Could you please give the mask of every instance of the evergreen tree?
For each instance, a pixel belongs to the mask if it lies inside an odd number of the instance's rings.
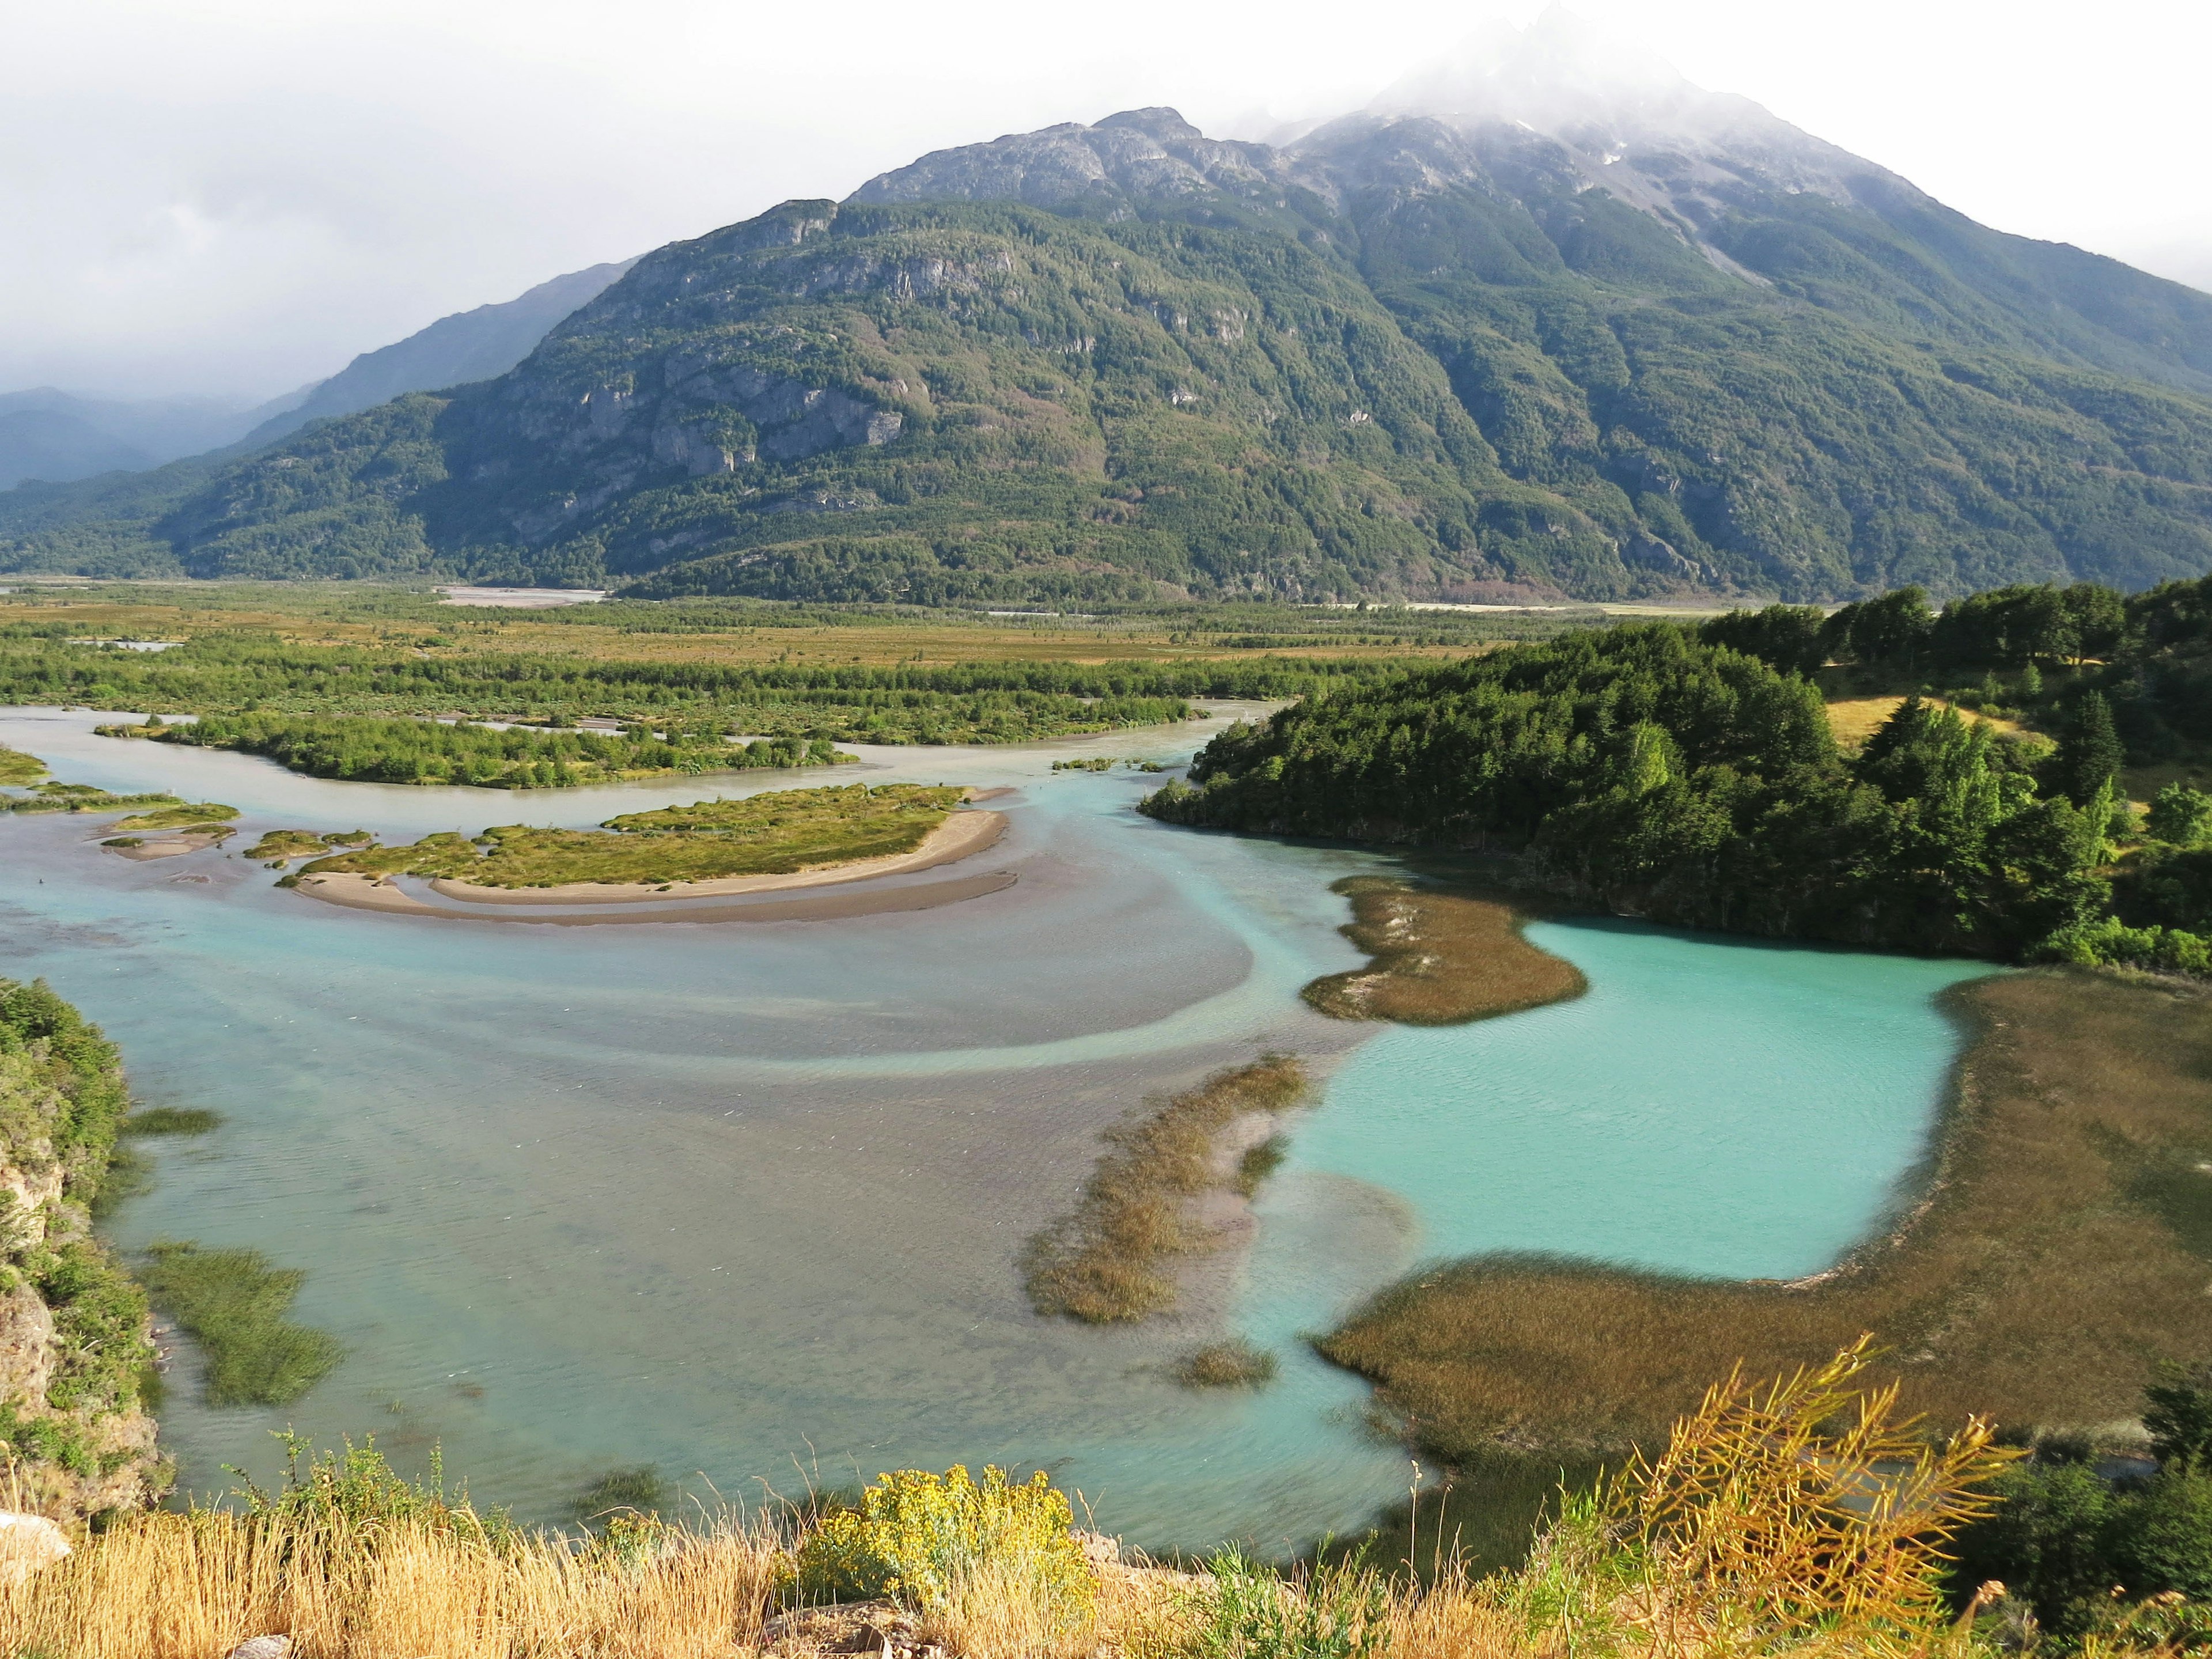
[[[2087,805],[2100,790],[2114,783],[2125,758],[2125,751],[2117,732],[2108,702],[2101,693],[2092,690],[2080,696],[2068,715],[2052,765],[2055,785],[2078,804]]]

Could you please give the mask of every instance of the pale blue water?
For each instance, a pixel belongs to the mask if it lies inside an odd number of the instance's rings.
[[[1296,1342],[1420,1257],[1497,1247],[1576,1250],[1686,1271],[1783,1276],[1819,1267],[1875,1220],[1922,1152],[1954,1041],[1929,999],[1972,965],[1742,945],[1620,924],[1547,924],[1535,936],[1591,975],[1586,1000],[1456,1030],[1380,1030],[1322,1019],[1295,994],[1310,977],[1357,964],[1330,881],[1393,866],[1381,855],[1175,831],[1127,810],[1152,779],[1048,772],[1070,754],[1186,755],[1206,726],[1007,750],[871,750],[869,778],[1015,786],[1009,838],[980,863],[1020,872],[1015,889],[933,912],[805,923],[562,928],[427,922],[344,911],[274,889],[269,872],[221,852],[133,865],[96,850],[97,824],[54,816],[0,820],[0,975],[45,975],[122,1042],[143,1100],[221,1109],[225,1127],[198,1142],[154,1142],[160,1182],[111,1224],[125,1249],[165,1236],[257,1247],[309,1272],[297,1316],[337,1332],[350,1351],[341,1370],[292,1408],[214,1412],[196,1402],[188,1352],[163,1427],[191,1487],[218,1487],[224,1462],[270,1471],[270,1430],[291,1425],[324,1443],[370,1430],[405,1463],[437,1442],[479,1494],[546,1519],[602,1470],[646,1462],[731,1498],[956,1460],[1040,1462],[1096,1503],[1099,1522],[1152,1544],[1291,1539],[1352,1527],[1401,1487],[1401,1455],[1359,1429],[1364,1389]],[[1139,1330],[1092,1330],[1036,1321],[1018,1291],[1020,1243],[1071,1201],[1105,1127],[1146,1097],[1278,1046],[1340,1066],[1261,1201],[1256,1246],[1195,1286],[1182,1316]],[[0,742],[42,755],[70,780],[228,801],[246,811],[238,842],[274,826],[418,832],[516,820],[592,823],[617,811],[814,781],[753,775],[560,795],[330,784],[246,757],[93,738],[93,715],[0,709]],[[1232,1328],[1275,1346],[1285,1373],[1262,1395],[1192,1395],[1162,1374],[1174,1354]]]

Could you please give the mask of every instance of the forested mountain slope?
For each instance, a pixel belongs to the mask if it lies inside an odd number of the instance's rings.
[[[1600,599],[1699,592],[1838,599],[1916,581],[1942,595],[2015,581],[2094,580],[2130,589],[2212,568],[2212,298],[2071,248],[1999,234],[1742,100],[1706,94],[1648,65],[1569,75],[1553,59],[1581,49],[1548,24],[1500,60],[1395,88],[1372,108],[1280,147],[1211,141],[1168,110],[1145,110],[937,154],[869,183],[844,204],[802,201],[647,257],[501,379],[442,398],[409,397],[319,428],[102,524],[0,497],[0,565],[73,568],[96,556],[209,575],[367,576],[427,573],[789,598],[1085,602],[1178,592],[1321,599],[1558,592]]]

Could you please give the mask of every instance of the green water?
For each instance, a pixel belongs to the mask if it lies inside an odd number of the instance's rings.
[[[1620,924],[1547,925],[1538,939],[1589,972],[1593,994],[1578,1003],[1455,1030],[1379,1030],[1323,1020],[1296,997],[1307,978],[1355,965],[1332,880],[1394,867],[1383,856],[1188,833],[1136,817],[1137,776],[1048,773],[1054,757],[1187,754],[1204,727],[1006,750],[868,750],[869,778],[1011,786],[1009,837],[981,863],[1019,872],[1016,888],[941,910],[809,923],[575,928],[433,923],[341,910],[274,889],[269,872],[221,852],[132,865],[87,844],[98,826],[52,816],[0,820],[0,974],[47,976],[124,1044],[142,1098],[223,1111],[215,1135],[156,1146],[158,1184],[110,1224],[126,1249],[162,1237],[256,1246],[310,1275],[296,1313],[348,1344],[342,1370],[290,1408],[213,1412],[196,1402],[188,1349],[162,1426],[191,1488],[218,1487],[225,1462],[268,1474],[282,1426],[326,1441],[371,1430],[406,1463],[437,1443],[479,1495],[547,1519],[606,1468],[650,1462],[696,1492],[742,1498],[954,1460],[1039,1463],[1084,1492],[1102,1524],[1155,1545],[1291,1540],[1353,1527],[1401,1487],[1401,1456],[1360,1429],[1364,1386],[1316,1362],[1296,1340],[1420,1257],[1498,1247],[1568,1249],[1692,1271],[1782,1276],[1819,1266],[1877,1219],[1921,1153],[1954,1041],[1930,1001],[1965,966],[1723,943]],[[1014,1265],[1024,1239],[1068,1206],[1107,1126],[1143,1100],[1269,1048],[1295,1048],[1334,1074],[1261,1202],[1255,1248],[1203,1273],[1179,1317],[1139,1330],[1087,1330],[1031,1316]],[[393,836],[515,820],[590,824],[617,811],[807,781],[748,775],[558,795],[331,784],[246,757],[94,738],[85,714],[0,709],[0,742],[48,757],[68,779],[238,805],[244,844],[266,827],[369,828]],[[1164,1375],[1176,1352],[1235,1328],[1277,1348],[1284,1375],[1260,1395],[1192,1395]]]

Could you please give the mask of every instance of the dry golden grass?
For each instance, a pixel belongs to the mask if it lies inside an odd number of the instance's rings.
[[[2105,1430],[2129,1419],[2158,1358],[2212,1359],[2212,1000],[2071,969],[1984,979],[1951,994],[1977,1036],[1961,1066],[1933,1184],[1923,1205],[1890,1236],[1870,1242],[1832,1273],[1796,1285],[1698,1281],[1548,1259],[1488,1257],[1427,1273],[1383,1294],[1321,1344],[1328,1357],[1371,1378],[1416,1440],[1445,1455],[1476,1455],[1493,1445],[1591,1453],[1650,1441],[1695,1403],[1705,1380],[1741,1361],[1756,1375],[1814,1363],[1867,1331],[1887,1351],[1877,1375],[1899,1384],[1907,1407],[1952,1420],[1978,1413],[2011,1426]]]
[[[1826,711],[1831,728],[1838,744],[1846,749],[1857,750],[1906,700],[1902,694],[1841,698],[1826,703]],[[1985,725],[1999,734],[2025,736],[2027,729],[2014,721],[1960,708],[1956,711],[1967,721]],[[1926,702],[1937,706],[1953,707],[1942,698],[1925,698]]]
[[[1413,886],[1389,878],[1354,877],[1338,882],[1332,890],[1350,897],[1355,920],[1340,931],[1374,959],[1369,967],[1319,978],[1301,993],[1316,1010],[1339,1018],[1382,1020],[1419,1025],[1452,1024],[1516,1012],[1579,995],[1588,988],[1579,969],[1530,945],[1520,932],[1524,917],[1508,902],[1482,895]]]
[[[1139,1319],[1173,1304],[1176,1287],[1169,1266],[1174,1257],[1205,1247],[1217,1235],[1192,1218],[1192,1200],[1212,1189],[1235,1189],[1237,1171],[1221,1168],[1216,1139],[1239,1115],[1283,1111],[1304,1097],[1308,1084],[1302,1065],[1293,1055],[1269,1055],[1249,1066],[1218,1073],[1197,1088],[1152,1105],[1146,1113],[1108,1132],[1109,1149],[1086,1182],[1074,1212],[1030,1241],[1025,1260],[1026,1285],[1036,1311],[1100,1323]]]
[[[2006,1458],[1977,1421],[1938,1445],[1897,1415],[1896,1391],[1869,1387],[1863,1339],[1824,1362],[1756,1387],[1734,1373],[1671,1431],[1663,1451],[1565,1504],[1522,1571],[1479,1579],[1448,1554],[1425,1584],[1353,1559],[1279,1575],[1237,1552],[1224,1552],[1200,1573],[1168,1571],[1083,1545],[1095,1591],[1070,1601],[1035,1550],[983,1551],[962,1565],[927,1612],[881,1601],[806,1608],[769,1620],[776,1595],[790,1591],[793,1539],[726,1518],[692,1531],[641,1520],[595,1542],[507,1534],[417,1490],[385,1485],[383,1507],[140,1516],[82,1544],[75,1557],[0,1594],[0,1652],[51,1659],[216,1659],[246,1636],[289,1633],[297,1659],[735,1659],[763,1652],[799,1659],[834,1652],[941,1653],[951,1659],[1566,1659],[1579,1652],[1636,1659],[1746,1659],[1779,1654],[1966,1659],[1970,1632],[1942,1605],[1943,1545],[1961,1523],[1986,1510],[1980,1486]],[[313,1470],[321,1491],[360,1494],[362,1462]]]
[[[289,1633],[301,1659],[673,1659],[674,1656],[732,1654],[756,1647],[781,1556],[769,1537],[731,1523],[674,1534],[666,1552],[630,1565],[544,1537],[496,1549],[436,1526],[401,1520],[354,1532],[250,1522],[225,1513],[141,1515],[83,1544],[66,1562],[0,1594],[0,1652],[68,1659],[218,1659],[239,1642],[259,1634]]]

